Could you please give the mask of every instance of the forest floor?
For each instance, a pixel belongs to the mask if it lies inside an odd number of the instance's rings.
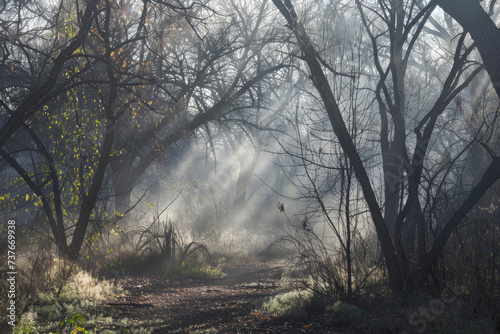
[[[255,311],[257,305],[268,297],[294,289],[294,282],[282,282],[283,266],[278,263],[247,263],[222,269],[227,274],[224,278],[213,280],[196,280],[181,278],[151,277],[128,277],[121,280],[120,284],[124,287],[125,293],[107,302],[107,304],[116,310],[116,320],[127,319],[130,323],[139,322],[153,324],[152,334],[167,333],[361,333],[351,328],[334,328],[327,325],[324,316],[313,312],[305,317],[292,317],[282,318]]]

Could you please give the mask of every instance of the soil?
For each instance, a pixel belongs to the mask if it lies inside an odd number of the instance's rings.
[[[248,263],[223,269],[227,276],[216,280],[193,280],[178,278],[154,277],[128,277],[120,280],[126,293],[112,300],[108,300],[107,304],[117,310],[117,318],[126,318],[131,322],[147,322],[154,324],[152,334],[174,333],[356,333],[345,328],[329,328],[320,314],[298,319],[283,319],[256,312],[256,307],[264,298],[293,289],[294,283],[284,283],[282,279],[283,267],[278,263]]]

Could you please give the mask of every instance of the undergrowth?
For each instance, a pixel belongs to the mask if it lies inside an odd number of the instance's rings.
[[[150,333],[153,326],[158,325],[158,322],[145,321],[132,323],[126,319],[116,320],[116,311],[105,304],[105,300],[123,292],[122,288],[109,280],[98,280],[85,271],[77,271],[69,277],[66,283],[58,289],[52,289],[48,291],[39,292],[32,297],[32,301],[14,329],[14,334],[27,333],[47,333],[62,334],[69,333],[73,334],[86,333]]]
[[[178,265],[173,269],[172,274],[183,278],[194,279],[219,279],[225,277],[226,275],[221,268],[214,268],[207,266],[199,264],[192,262],[184,261]]]

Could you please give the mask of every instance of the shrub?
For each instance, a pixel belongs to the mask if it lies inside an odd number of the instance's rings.
[[[82,298],[85,298],[95,300],[103,300],[107,297],[115,295],[121,293],[122,291],[121,287],[114,285],[111,281],[107,280],[98,280],[89,273],[85,271],[79,271],[71,276],[66,286],[68,291],[76,294]]]
[[[174,274],[185,278],[196,279],[219,279],[224,277],[227,275],[219,268],[213,268],[209,267],[199,264],[193,262],[183,261],[173,272]]]
[[[275,316],[288,316],[305,317],[307,314],[306,305],[310,305],[313,295],[310,291],[302,290],[295,290],[283,293],[267,298],[262,304],[259,308],[259,311],[267,312]]]
[[[334,305],[327,307],[327,312],[331,312],[332,316],[332,322],[339,325],[354,323],[358,322],[362,312],[359,308],[353,305],[337,301]]]
[[[112,282],[104,280],[98,280],[86,271],[77,271],[72,274],[61,288],[49,291],[37,293],[33,298],[34,302],[29,308],[29,312],[25,313],[21,318],[18,326],[16,326],[17,333],[60,332],[65,334],[68,330],[77,333],[84,333],[87,327],[96,327],[98,323],[106,322],[106,318],[111,316],[111,309],[102,303],[104,299],[122,292],[121,287],[115,286]],[[93,320],[85,323],[87,318]]]

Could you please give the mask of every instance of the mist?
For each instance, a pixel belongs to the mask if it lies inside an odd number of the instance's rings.
[[[422,332],[493,333],[500,330],[500,207],[500,131],[500,73],[499,5],[496,1],[434,0],[357,0],[353,1],[223,0],[201,1],[28,0],[3,2],[0,6],[0,226],[2,317],[1,329],[21,333],[155,333],[318,332],[395,333]]]

